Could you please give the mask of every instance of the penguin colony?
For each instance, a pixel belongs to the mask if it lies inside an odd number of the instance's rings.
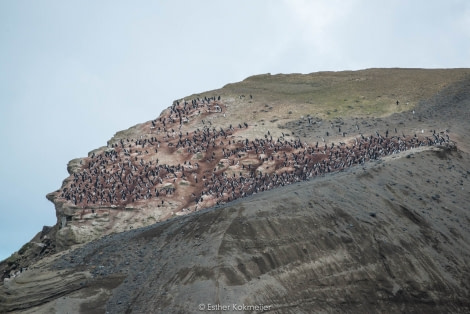
[[[219,97],[176,101],[156,119],[146,123],[147,134],[138,139],[122,138],[108,144],[108,148],[104,151],[82,159],[80,170],[73,173],[62,188],[59,195],[62,200],[83,209],[90,209],[103,207],[124,208],[128,206],[138,207],[149,202],[163,208],[170,202],[179,200],[179,210],[192,211],[232,201],[236,199],[344,169],[386,156],[422,146],[451,146],[448,135],[434,132],[428,137],[409,136],[385,133],[366,136],[360,135],[348,143],[325,143],[309,145],[298,140],[288,140],[283,137],[273,138],[269,131],[261,138],[247,139],[236,135],[251,127],[245,121],[222,128],[214,128],[208,118],[216,113],[225,116],[225,106]],[[194,121],[202,122],[202,127],[191,130],[187,126]],[[171,165],[160,160],[163,156],[172,158]]]

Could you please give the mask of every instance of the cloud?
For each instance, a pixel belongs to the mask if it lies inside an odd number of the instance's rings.
[[[305,67],[311,67],[317,70],[340,70],[376,67],[468,67],[470,47],[470,3],[462,0],[446,1],[381,1],[354,0],[350,1],[327,1],[287,0],[282,3],[286,10],[286,24],[290,24],[291,42],[297,52],[288,51],[291,60],[297,60]]]
[[[288,0],[284,1],[290,21],[294,23],[294,31],[298,33],[300,40],[306,45],[311,46],[315,49],[316,53],[323,55],[331,53],[338,47],[336,39],[333,35],[332,31],[340,21],[345,19],[351,14],[355,1],[346,1],[335,0],[329,1]]]

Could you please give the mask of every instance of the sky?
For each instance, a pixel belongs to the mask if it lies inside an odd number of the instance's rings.
[[[68,175],[65,167],[70,159],[87,156],[89,151],[102,146],[118,131],[155,118],[175,100],[193,94],[220,88],[226,84],[240,81],[251,75],[266,73],[302,73],[396,67],[407,68],[470,68],[470,0],[324,0],[252,0],[92,1],[0,0],[0,256],[1,261],[17,251],[46,225],[53,226],[56,222],[54,205],[44,197],[48,193],[57,190]]]

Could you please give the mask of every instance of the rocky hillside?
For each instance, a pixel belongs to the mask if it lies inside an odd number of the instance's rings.
[[[69,175],[58,190],[46,196],[55,204],[58,222],[54,227],[46,227],[29,243],[1,264],[4,281],[0,291],[0,311],[58,312],[68,308],[77,312],[199,312],[199,304],[205,307],[239,304],[257,306],[246,310],[292,313],[319,311],[469,311],[469,217],[468,213],[470,161],[467,137],[470,133],[470,70],[370,69],[365,71],[255,76],[217,90],[177,100],[157,118],[117,133],[106,145],[68,164]]]

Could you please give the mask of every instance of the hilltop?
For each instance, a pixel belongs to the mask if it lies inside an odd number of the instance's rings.
[[[423,311],[464,311],[469,309],[468,301],[470,216],[468,212],[470,161],[467,137],[470,133],[470,69],[369,69],[369,70],[304,74],[257,75],[219,89],[178,99],[158,117],[117,133],[106,145],[70,162],[67,168],[70,176],[64,180],[61,187],[47,196],[55,205],[58,220],[55,226],[45,228],[30,242],[0,265],[5,279],[0,294],[1,310],[60,311],[65,308],[78,311],[147,312],[156,309],[173,312],[198,312],[197,304],[269,304],[271,312],[350,311],[392,310]]]

